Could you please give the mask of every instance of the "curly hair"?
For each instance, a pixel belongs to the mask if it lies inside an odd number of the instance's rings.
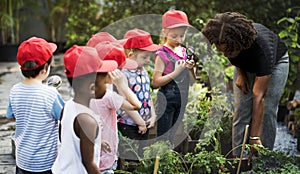
[[[226,51],[231,52],[237,49],[240,50],[248,49],[253,43],[257,36],[257,32],[253,25],[253,21],[246,18],[247,17],[237,12],[226,12],[224,13],[217,14],[214,18],[209,20],[208,22],[201,31],[206,38],[208,39],[211,44],[226,44]]]

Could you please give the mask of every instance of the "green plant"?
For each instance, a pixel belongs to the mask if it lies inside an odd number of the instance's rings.
[[[186,153],[188,154],[184,155],[184,158],[189,165],[189,170],[187,170],[193,172],[193,169],[197,169],[198,170],[203,172],[201,173],[229,173],[228,169],[225,166],[226,163],[229,163],[223,155],[216,151],[215,150],[209,151],[202,146],[197,144],[196,151],[197,149],[198,153]]]
[[[298,157],[294,156],[287,156],[284,152],[278,151],[272,151],[266,148],[257,146],[251,146],[256,149],[258,153],[258,157],[254,158],[251,163],[252,163],[252,169],[249,171],[244,173],[255,174],[265,173],[268,174],[278,174],[276,173],[293,174],[300,173],[300,160]]]
[[[228,173],[228,169],[224,166],[227,162],[225,157],[215,151],[209,151],[201,146],[198,146],[198,153],[188,153],[184,155],[180,154],[174,150],[170,149],[171,145],[169,142],[159,141],[152,145],[145,148],[144,157],[137,169],[132,173],[137,174],[152,174],[154,169],[155,159],[154,157],[160,157],[158,172],[161,173],[167,173],[174,174],[172,173],[181,174],[191,174],[195,172],[208,173]]]
[[[221,94],[217,88],[213,88],[210,92],[207,87],[203,87],[202,84],[197,83],[190,87],[189,97],[183,121],[184,125],[184,130],[189,134],[192,139],[196,140],[201,139],[201,141],[207,142],[215,138],[215,133],[217,132],[219,133],[223,131],[221,127],[222,121],[226,120],[229,121],[232,115],[233,115],[231,110],[229,106],[228,100],[225,94]],[[226,130],[228,130],[228,127],[231,127],[230,123],[231,122],[226,122]],[[219,140],[215,140],[216,142]]]
[[[19,40],[20,22],[25,18],[25,15],[20,15],[20,9],[24,8],[24,4],[23,0],[2,0],[0,3],[0,22],[1,38],[1,42],[3,45],[8,44],[15,44],[19,42]]]
[[[292,17],[284,17],[279,20],[278,20],[277,24],[284,27],[279,33],[279,37],[285,42],[288,48],[289,58],[290,63],[289,66],[289,72],[287,81],[280,102],[280,104],[286,105],[289,100],[291,100],[295,92],[295,85],[297,78],[297,72],[298,68],[297,68],[299,60],[299,55],[297,53],[297,49],[299,49],[300,47],[298,39],[299,39],[298,33],[300,20],[300,14],[298,9],[300,8],[300,7],[294,7],[296,8],[291,8],[287,10],[288,14],[293,12],[294,10],[299,12]]]
[[[80,0],[75,3],[70,3],[69,12],[69,16],[67,20],[66,27],[67,31],[66,35],[67,41],[66,46],[68,47],[74,44],[81,45],[85,45],[86,43],[93,34],[97,33],[100,29],[99,24],[98,26],[99,19],[97,15],[100,8],[100,5],[95,1],[97,0]]]

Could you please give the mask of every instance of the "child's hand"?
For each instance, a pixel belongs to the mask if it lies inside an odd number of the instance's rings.
[[[175,70],[173,71],[178,71],[178,73],[182,72],[186,67],[186,63],[185,60],[179,60],[175,62]]]
[[[143,134],[145,134],[147,132],[147,128],[145,122],[144,124],[138,125],[139,131],[138,129],[138,133]]]
[[[110,78],[111,79],[113,84],[118,87],[122,86],[123,85],[127,86],[128,84],[127,79],[123,73],[118,69],[117,69],[113,71],[108,73]]]
[[[186,60],[186,66],[188,69],[192,69],[195,65],[195,61],[193,59],[191,60]]]
[[[101,143],[101,149],[102,151],[111,152],[112,151],[111,148],[110,144],[105,140],[104,139]]]
[[[148,125],[147,123],[148,126],[146,127],[149,129],[154,127],[155,125],[156,119],[157,118],[153,116],[147,121]]]

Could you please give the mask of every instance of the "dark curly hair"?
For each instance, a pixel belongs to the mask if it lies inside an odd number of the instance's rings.
[[[226,12],[224,13],[217,14],[214,18],[209,20],[202,30],[203,35],[208,39],[211,44],[226,44],[227,46],[225,51],[232,52],[237,49],[240,50],[248,49],[253,43],[257,36],[257,32],[253,25],[253,21],[246,18],[247,17],[237,12]]]

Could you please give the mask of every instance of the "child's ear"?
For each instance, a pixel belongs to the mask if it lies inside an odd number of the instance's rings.
[[[41,70],[40,73],[43,74],[47,74],[47,69],[45,68]]]
[[[135,50],[131,49],[130,50],[128,53],[128,57],[132,57],[134,55],[134,51]]]
[[[89,87],[90,94],[93,95],[95,94],[95,83],[91,83]]]

